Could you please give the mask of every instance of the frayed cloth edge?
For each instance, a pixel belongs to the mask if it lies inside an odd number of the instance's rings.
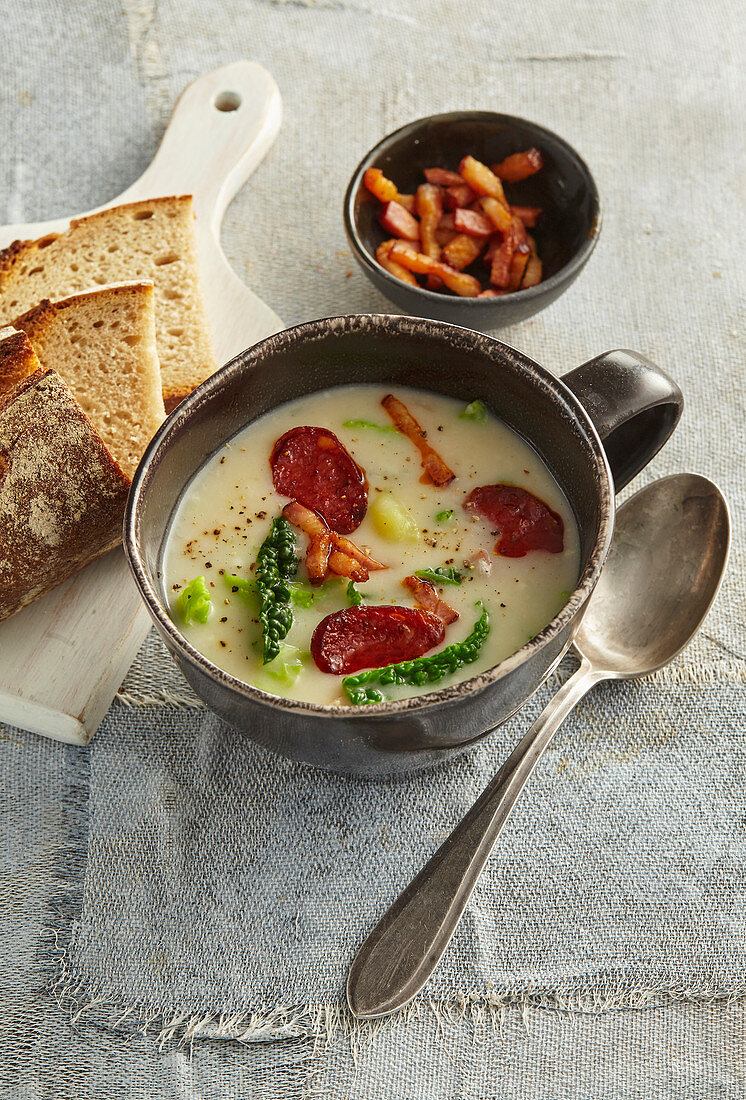
[[[122,1032],[122,1037],[134,1033],[153,1038],[160,1047],[173,1044],[181,1046],[202,1040],[217,1039],[247,1044],[302,1038],[321,1045],[343,1040],[353,1049],[372,1042],[382,1032],[405,1027],[429,1017],[439,1027],[454,1027],[465,1023],[473,1029],[496,1034],[511,1020],[539,1010],[556,1012],[569,1018],[595,1016],[611,1012],[653,1009],[679,1004],[735,1003],[746,999],[746,981],[726,988],[715,982],[676,983],[666,980],[631,983],[622,979],[601,979],[593,986],[586,980],[566,989],[491,987],[489,982],[481,989],[462,992],[449,999],[419,997],[389,1017],[368,1021],[357,1020],[343,1003],[308,1002],[304,1005],[277,1005],[271,1008],[231,1012],[184,1010],[166,1013],[135,999],[128,1005],[118,1003],[100,988],[76,976],[70,968],[69,942],[63,946],[59,932],[51,928],[58,975],[48,985],[48,991],[75,1026],[85,1021]]]

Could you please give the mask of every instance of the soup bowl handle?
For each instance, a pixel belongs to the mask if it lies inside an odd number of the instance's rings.
[[[611,350],[590,360],[563,376],[561,380],[578,398],[597,429],[608,458],[617,492],[636,476],[650,461],[670,437],[680,417],[683,407],[683,396],[677,384],[662,370],[641,354],[627,350]]]

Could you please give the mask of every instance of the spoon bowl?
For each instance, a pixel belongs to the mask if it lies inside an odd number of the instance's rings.
[[[717,487],[706,478],[692,474],[678,474],[652,483],[620,507],[609,556],[573,642],[581,666],[557,693],[461,822],[373,929],[353,961],[346,988],[350,1009],[359,1019],[385,1016],[406,1004],[419,992],[445,952],[487,858],[528,778],[565,717],[592,686],[605,679],[633,679],[649,674],[671,661],[694,636],[706,616],[722,581],[729,551],[730,525],[727,504]]]
[[[621,507],[610,551],[599,581],[573,642],[574,648],[607,678],[634,678],[646,676],[667,664],[688,644],[708,612],[720,585],[729,549],[729,524],[727,504],[717,487],[704,476],[682,473],[653,482]]]

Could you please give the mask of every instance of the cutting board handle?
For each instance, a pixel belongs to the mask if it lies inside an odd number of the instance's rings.
[[[144,174],[117,199],[118,203],[171,194],[193,194],[196,217],[207,222],[217,239],[222,218],[230,201],[267,152],[279,130],[282,112],[279,90],[272,76],[258,62],[238,61],[221,67],[197,79],[187,86],[177,102],[156,156]]]

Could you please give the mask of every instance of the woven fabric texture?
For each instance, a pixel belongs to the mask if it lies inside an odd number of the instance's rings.
[[[743,22],[736,0],[628,3],[411,0],[405,6],[361,0],[126,0],[73,6],[12,0],[4,14],[0,219],[16,223],[86,209],[123,190],[151,160],[177,94],[198,74],[242,56],[260,61],[275,76],[284,100],[284,124],[276,143],[225,216],[224,244],[236,271],[289,324],[325,315],[392,309],[353,265],[340,218],[344,188],[359,158],[387,132],[421,115],[463,107],[499,110],[531,118],[560,133],[584,155],[598,183],[605,218],[598,247],[579,281],[547,311],[498,335],[559,374],[611,347],[633,347],[672,372],[688,402],[676,435],[632,488],[677,469],[695,470],[716,480],[734,505],[734,553],[724,589],[696,643],[649,684],[599,686],[568,721],[514,813],[443,965],[413,1012],[373,1033],[349,1036],[340,1006],[346,965],[367,929],[452,826],[557,685],[548,685],[514,721],[459,761],[418,778],[371,784],[320,775],[261,753],[206,713],[151,635],[90,750],[71,749],[1,727],[0,936],[0,1082],[13,1098],[215,1097],[480,1100],[531,1096],[537,1100],[708,1100],[743,1097],[745,792],[742,729],[746,691],[743,508],[744,433]]]
[[[65,974],[66,986],[119,1006],[144,1006],[164,1024],[185,1017],[236,1016],[227,1031],[252,1035],[315,1030],[318,1009],[342,1009],[346,967],[370,927],[467,809],[554,690],[548,684],[509,722],[472,752],[423,776],[375,782],[334,776],[279,760],[207,713],[115,710],[92,747],[87,868],[82,912]],[[498,1006],[522,995],[543,996],[561,1006],[641,1005],[667,993],[685,998],[746,993],[746,951],[740,926],[746,881],[746,842],[741,821],[732,817],[733,777],[746,772],[741,726],[746,690],[733,691],[726,704],[718,687],[691,687],[676,693],[648,686],[603,685],[568,720],[514,813],[465,913],[453,944],[423,995],[450,1005],[459,999]]]

